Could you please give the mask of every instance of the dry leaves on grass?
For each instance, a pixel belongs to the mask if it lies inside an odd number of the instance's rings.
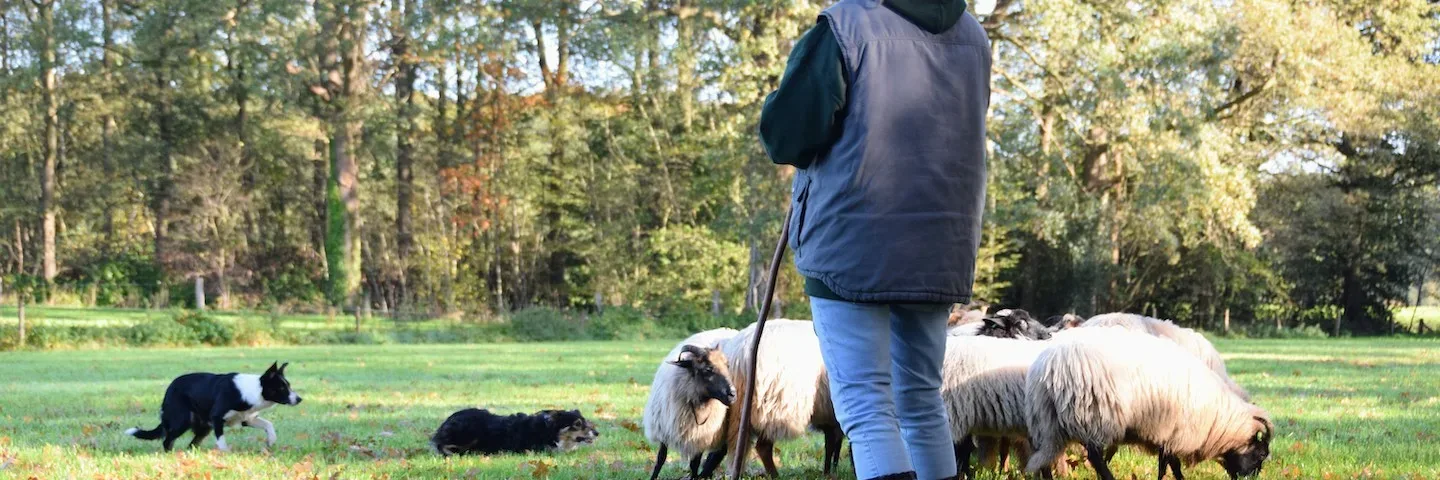
[[[639,425],[632,421],[628,420],[623,420],[618,423],[621,427],[633,433],[640,433],[641,429]]]
[[[536,480],[542,480],[548,478],[550,471],[555,465],[552,461],[546,460],[533,460],[522,463],[519,467],[522,472],[529,470],[529,475]]]

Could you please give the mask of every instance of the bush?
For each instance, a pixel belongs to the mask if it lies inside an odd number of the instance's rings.
[[[1237,330],[1229,336],[1233,338],[1261,338],[1284,339],[1321,339],[1329,337],[1329,333],[1324,329],[1315,325],[1305,325],[1297,327],[1287,327],[1277,328],[1273,325],[1265,324],[1255,324],[1245,329]]]
[[[185,326],[194,332],[195,337],[198,342],[214,346],[226,346],[234,343],[235,336],[231,327],[215,320],[202,312],[186,311],[175,315],[174,322]]]
[[[601,314],[594,316],[587,326],[588,332],[591,338],[602,340],[641,340],[664,336],[655,320],[636,308],[619,306],[606,308]]]
[[[167,318],[138,323],[126,329],[124,335],[128,343],[133,346],[185,346],[194,345],[200,342],[195,330]]]
[[[512,315],[509,324],[510,334],[515,340],[525,342],[582,340],[588,338],[584,326],[571,315],[566,312],[547,307],[535,307],[519,311]]]

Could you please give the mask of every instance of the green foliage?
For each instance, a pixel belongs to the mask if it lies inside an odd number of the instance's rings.
[[[350,278],[358,273],[350,269],[348,259],[345,255],[346,247],[346,213],[340,196],[338,182],[332,174],[326,185],[325,204],[326,210],[324,236],[324,251],[327,268],[326,296],[332,306],[347,306],[353,292],[351,285],[359,280]]]
[[[139,347],[162,346],[187,346],[194,345],[200,342],[196,331],[172,319],[166,318],[137,323],[125,330],[124,336],[130,345]]]
[[[197,341],[204,344],[215,346],[225,346],[233,344],[236,338],[235,331],[228,325],[220,322],[202,312],[192,311],[182,311],[174,316],[174,322],[185,326],[192,330]]]
[[[525,342],[579,340],[589,338],[585,328],[576,316],[570,313],[549,307],[533,307],[518,311],[511,315],[509,321],[509,333],[515,340]]]
[[[610,311],[618,304],[644,313],[570,320],[577,336],[651,337],[712,325],[743,324],[785,207],[791,172],[771,165],[753,135],[760,105],[782,75],[789,47],[827,2],[781,0],[685,2],[594,1],[420,2],[408,14],[380,2],[208,2],[196,0],[137,0],[115,3],[57,2],[53,29],[40,25],[33,2],[2,3],[5,69],[0,78],[0,275],[34,275],[43,249],[37,216],[47,111],[39,58],[48,44],[58,49],[57,118],[64,147],[57,200],[59,277],[32,297],[58,303],[164,308],[191,303],[190,278],[204,274],[214,299],[224,278],[230,303],[241,308],[338,306],[396,310],[412,317],[456,313],[500,317],[524,306]],[[1341,307],[1342,329],[1360,334],[1389,331],[1389,307],[1440,258],[1435,186],[1440,10],[1436,2],[1138,0],[1133,2],[1000,2],[997,14],[980,17],[996,50],[988,141],[990,186],[974,290],[977,300],[1049,313],[1139,310],[1215,329],[1228,311],[1234,323],[1275,323],[1258,310],[1274,304],[1292,310],[1280,323],[1295,325],[1301,309]],[[789,315],[804,308],[798,274],[785,267],[778,294]],[[283,329],[237,329],[235,342],[304,341]],[[336,151],[355,161],[355,191],[340,192]],[[390,95],[414,65],[414,102]],[[412,194],[404,212],[398,204],[401,190]],[[414,242],[400,241],[404,222]]]
[[[629,307],[619,306],[607,308],[601,313],[592,317],[586,325],[586,329],[589,336],[595,339],[608,340],[625,340],[629,341],[644,340],[648,337],[656,339],[658,332],[658,326],[654,319],[641,310]]]

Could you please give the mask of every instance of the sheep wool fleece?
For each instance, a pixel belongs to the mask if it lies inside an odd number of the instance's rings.
[[[792,189],[791,245],[799,272],[819,281],[843,300],[866,303],[963,303],[970,299],[984,203],[986,173],[984,139],[990,84],[990,48],[986,35],[976,20],[966,13],[947,29],[936,34],[879,0],[844,0],[822,12],[841,48],[850,85],[839,137],[817,161],[797,173]]]

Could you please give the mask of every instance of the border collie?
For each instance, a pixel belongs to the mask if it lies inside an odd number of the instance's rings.
[[[521,453],[535,451],[570,451],[584,445],[592,444],[599,435],[594,426],[577,410],[543,410],[532,415],[519,413],[506,416],[496,415],[484,409],[471,408],[456,412],[446,419],[431,438],[432,445],[440,455],[489,454],[505,452]]]
[[[192,373],[179,376],[171,382],[165,393],[160,410],[161,424],[154,429],[142,431],[139,427],[127,429],[126,434],[144,440],[163,439],[164,451],[171,451],[175,440],[189,430],[194,432],[189,448],[197,447],[213,428],[216,438],[216,449],[229,452],[224,435],[224,427],[237,425],[265,430],[267,446],[275,444],[276,436],[272,423],[257,416],[261,411],[277,404],[298,405],[303,399],[291,390],[284,371],[288,363],[280,365],[273,364],[261,375],[230,373],[224,374]]]

